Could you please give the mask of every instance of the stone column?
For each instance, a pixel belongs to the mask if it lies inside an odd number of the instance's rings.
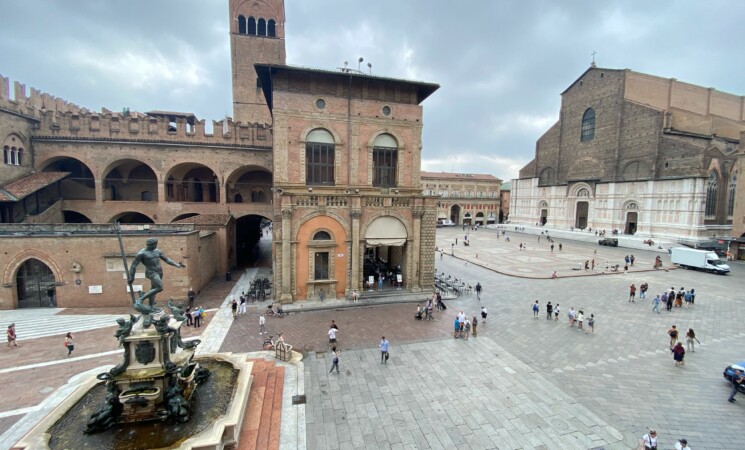
[[[282,280],[280,300],[281,303],[292,303],[293,301],[291,290],[291,279],[292,263],[291,250],[292,234],[291,236],[292,220],[292,211],[288,208],[282,210],[282,242]]]
[[[360,279],[360,246],[361,248],[360,239],[360,218],[363,212],[359,209],[353,209],[350,213],[350,217],[352,218],[351,237],[351,271],[350,290],[361,290]]]
[[[414,271],[413,276],[409,273],[409,277],[413,282],[410,286],[410,290],[416,292],[421,292],[421,267],[420,263],[421,255],[420,256],[421,248],[421,230],[422,218],[426,211],[420,207],[415,207],[413,210],[413,226],[412,228],[414,233],[412,245],[412,258],[413,262],[412,267]]]

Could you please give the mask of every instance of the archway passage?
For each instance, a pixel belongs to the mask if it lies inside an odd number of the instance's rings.
[[[18,308],[55,307],[54,298],[55,278],[50,268],[38,259],[31,258],[25,261],[18,270],[16,277],[16,281],[18,304]],[[48,295],[51,291],[52,295]]]
[[[137,212],[126,212],[118,215],[112,218],[109,222],[112,223],[118,222],[124,224],[151,224],[155,223],[152,219],[145,215]]]
[[[365,242],[363,272],[363,284],[366,290],[386,290],[404,288],[408,280],[406,269],[407,247],[406,243],[408,235],[405,226],[397,219],[393,217],[379,217],[370,224],[365,233]]]
[[[255,215],[247,215],[236,220],[235,245],[237,253],[237,263],[239,267],[272,267],[272,226],[270,220],[261,216]]]
[[[460,206],[458,205],[454,205],[451,207],[450,214],[450,220],[457,225],[460,224]]]
[[[581,229],[586,228],[588,224],[589,202],[583,201],[579,201],[581,202],[577,202],[576,209],[575,227]]]
[[[245,166],[237,170],[228,177],[226,185],[228,190],[227,197],[229,203],[269,203],[271,199],[271,189],[273,181],[271,172],[263,168],[255,166]]]
[[[209,167],[196,163],[184,163],[178,165],[171,169],[166,177],[166,201],[173,202],[219,202],[220,200],[217,175]]]
[[[547,222],[548,213],[548,209],[544,209],[541,209],[540,221],[539,221],[541,226],[545,225]]]
[[[62,197],[69,200],[95,200],[95,181],[92,172],[84,163],[73,158],[60,158],[47,165],[42,171],[47,172],[71,172],[70,176],[61,181],[60,185]]]
[[[140,161],[128,159],[117,162],[116,166],[111,169],[104,179],[105,200],[118,201],[157,201],[157,194],[158,190],[157,181],[157,177],[151,168]]]
[[[637,230],[638,218],[638,212],[628,212],[627,214],[625,228],[625,233],[631,235],[635,234]]]
[[[78,224],[87,223],[92,223],[92,221],[85,215],[75,211],[63,210],[63,217],[64,223],[74,223]]]

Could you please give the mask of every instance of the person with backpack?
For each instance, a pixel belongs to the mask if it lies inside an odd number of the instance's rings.
[[[537,299],[534,304],[532,306],[533,315],[534,319],[538,319],[539,311],[539,302]]]
[[[678,337],[678,331],[676,327],[676,325],[672,325],[668,332],[667,332],[670,337],[670,348],[672,349],[677,341]]]

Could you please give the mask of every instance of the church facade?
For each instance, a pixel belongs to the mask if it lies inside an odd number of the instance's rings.
[[[94,247],[101,252],[71,266],[69,235],[77,232],[103,242],[108,227],[94,225],[121,222],[129,233],[158,234],[171,259],[187,261],[187,270],[168,276],[163,296],[183,297],[190,286],[198,290],[216,276],[249,262],[266,222],[274,221],[273,268],[275,299],[288,302],[317,297],[322,290],[327,297],[342,297],[361,287],[370,270],[366,258],[399,268],[404,289],[415,291],[431,285],[434,272],[435,200],[421,194],[420,178],[422,101],[439,87],[433,84],[368,76],[360,73],[294,69],[285,63],[285,12],[283,0],[228,0],[234,117],[212,123],[213,133],[191,113],[165,111],[91,111],[27,87],[0,77],[0,132],[4,160],[0,170],[0,223],[8,224],[0,239],[15,239],[13,254],[0,254],[3,285],[0,289],[0,309],[43,303],[26,301],[54,287],[59,306],[122,305],[122,283],[112,258],[117,252],[116,237],[109,232],[109,244]],[[30,239],[39,232],[54,235],[55,239]]]
[[[520,170],[519,178],[511,181],[510,222],[568,229],[588,229],[696,244],[718,237],[731,236],[736,215],[735,204],[738,181],[741,134],[745,129],[745,98],[690,84],[626,70],[605,69],[592,66],[563,92],[559,120],[537,140],[534,160]]]

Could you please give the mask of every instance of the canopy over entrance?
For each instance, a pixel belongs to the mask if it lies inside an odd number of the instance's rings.
[[[407,233],[403,224],[398,219],[391,217],[379,217],[372,222],[367,229],[365,235],[366,244],[368,247],[387,246],[403,246],[407,238]]]

